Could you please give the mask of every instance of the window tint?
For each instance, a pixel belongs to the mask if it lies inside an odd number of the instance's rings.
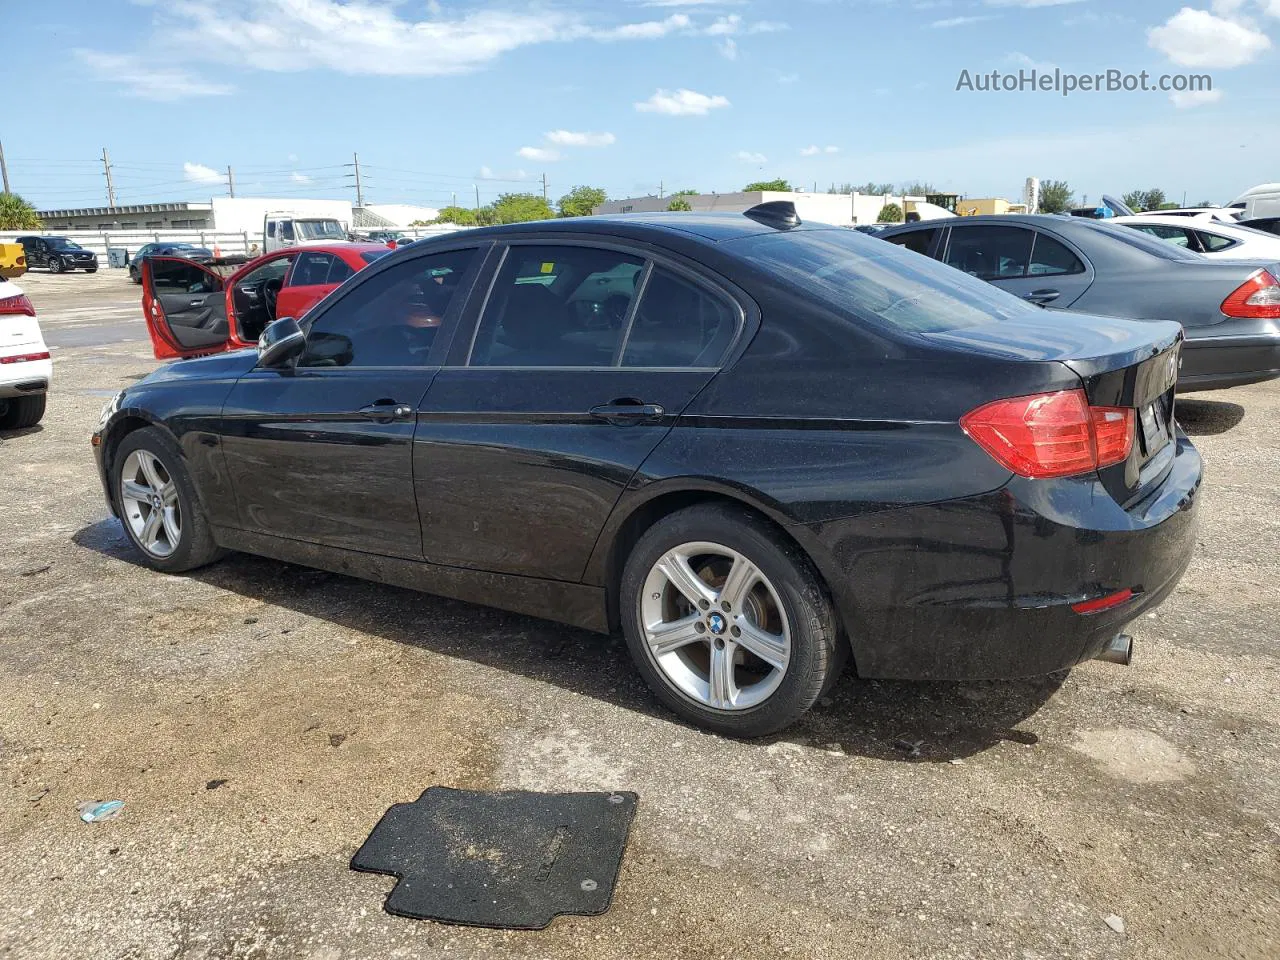
[[[1030,276],[1043,276],[1082,273],[1086,271],[1084,265],[1063,243],[1043,233],[1036,233],[1031,261],[1028,270]]]
[[[923,255],[927,255],[934,237],[938,232],[937,228],[913,231],[885,238],[891,243],[904,246],[908,249]]]
[[[1039,309],[1004,291],[956,271],[932,259],[920,257],[856,231],[815,231],[763,234],[732,242],[736,253],[789,286],[802,297],[817,298],[837,310],[843,310],[864,321],[880,323],[910,333],[933,333],[956,329],[998,325],[1004,320],[1039,317]]]
[[[1123,224],[1109,224],[1104,221],[1095,221],[1086,223],[1082,222],[1075,226],[1090,229],[1119,242],[1165,260],[1200,261],[1201,255],[1195,252],[1152,236]]]
[[[1033,234],[1030,230],[1014,227],[990,226],[952,226],[945,262],[979,279],[988,280],[1014,278],[1026,275],[1030,259]]]
[[[644,263],[641,258],[599,248],[560,246],[512,246],[508,251],[489,297],[473,348],[470,364],[493,366],[561,366],[580,367],[613,365]]]
[[[187,293],[192,294],[209,293],[221,288],[216,279],[207,271],[192,263],[179,260],[152,259],[148,261],[152,274],[152,285],[157,294]]]
[[[277,225],[275,221],[268,221],[266,229],[266,233],[267,237],[275,238],[276,234],[276,227]]]
[[[308,332],[306,351],[300,363],[304,366],[424,366],[438,330],[453,303],[462,280],[476,254],[472,248],[414,258],[357,283],[351,291],[318,317]]]
[[[734,336],[736,328],[736,310],[723,299],[693,282],[660,267],[655,267],[645,285],[628,334],[622,360],[624,367],[692,367],[717,365]]]
[[[324,282],[331,285],[340,284],[355,273],[355,270],[350,266],[340,257],[334,256],[332,259],[332,264],[326,279]]]
[[[298,255],[289,283],[290,286],[308,286],[325,284],[335,258],[326,253],[313,253],[303,252]]]
[[[291,221],[284,221],[280,223],[280,237],[287,240],[291,240],[295,239],[294,223]]]
[[[1206,252],[1215,252],[1227,249],[1235,245],[1238,241],[1222,235],[1210,233],[1203,231],[1195,231]]]

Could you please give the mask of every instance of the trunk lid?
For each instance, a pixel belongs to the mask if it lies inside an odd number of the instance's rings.
[[[16,302],[16,298],[23,296],[23,289],[16,284],[0,279],[0,355],[9,355],[23,351],[16,348],[44,344],[39,324],[36,318],[24,312],[11,312],[5,305],[5,301]]]

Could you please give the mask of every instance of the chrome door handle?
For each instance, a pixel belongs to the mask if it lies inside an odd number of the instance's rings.
[[[361,408],[358,412],[366,418],[381,423],[390,423],[396,420],[408,419],[413,413],[413,409],[409,405],[390,401],[379,401]]]

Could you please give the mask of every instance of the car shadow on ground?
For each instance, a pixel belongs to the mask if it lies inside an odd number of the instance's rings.
[[[232,554],[214,565],[183,575],[224,590],[397,643],[472,662],[547,683],[654,718],[681,723],[655,700],[637,674],[621,636],[606,637],[547,621],[244,554]],[[1028,680],[913,683],[859,680],[848,670],[840,683],[791,729],[759,742],[803,744],[832,752],[891,761],[940,762],[971,756],[1006,740],[1031,746],[1039,738],[1016,726],[1036,713],[1062,685],[1066,673]],[[140,568],[145,566],[115,519],[106,519],[80,529],[72,538],[77,545]]]
[[[1245,415],[1245,408],[1237,403],[1225,401],[1177,398],[1175,417],[1186,434],[1191,437],[1216,435],[1224,433],[1241,423]]]
[[[0,441],[15,439],[31,435],[39,434],[44,428],[42,424],[37,424],[28,428],[16,429],[8,429],[0,428]]]

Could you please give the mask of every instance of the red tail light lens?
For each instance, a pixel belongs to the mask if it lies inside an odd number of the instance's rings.
[[[965,432],[1002,466],[1023,477],[1041,479],[1070,476],[1089,472],[1126,460],[1132,449],[1136,412],[1131,408],[1090,407],[1083,390],[1072,390],[999,400],[976,409],[961,418],[960,423]]]
[[[0,357],[0,364],[7,364],[43,360],[47,360],[52,357],[48,351],[19,355],[15,355]]]
[[[33,304],[25,294],[21,294],[0,299],[0,315],[7,314],[23,314],[34,317],[35,311]]]
[[[1222,313],[1229,317],[1243,319],[1269,319],[1280,318],[1280,283],[1270,269],[1260,269],[1225,299],[1221,306]]]

